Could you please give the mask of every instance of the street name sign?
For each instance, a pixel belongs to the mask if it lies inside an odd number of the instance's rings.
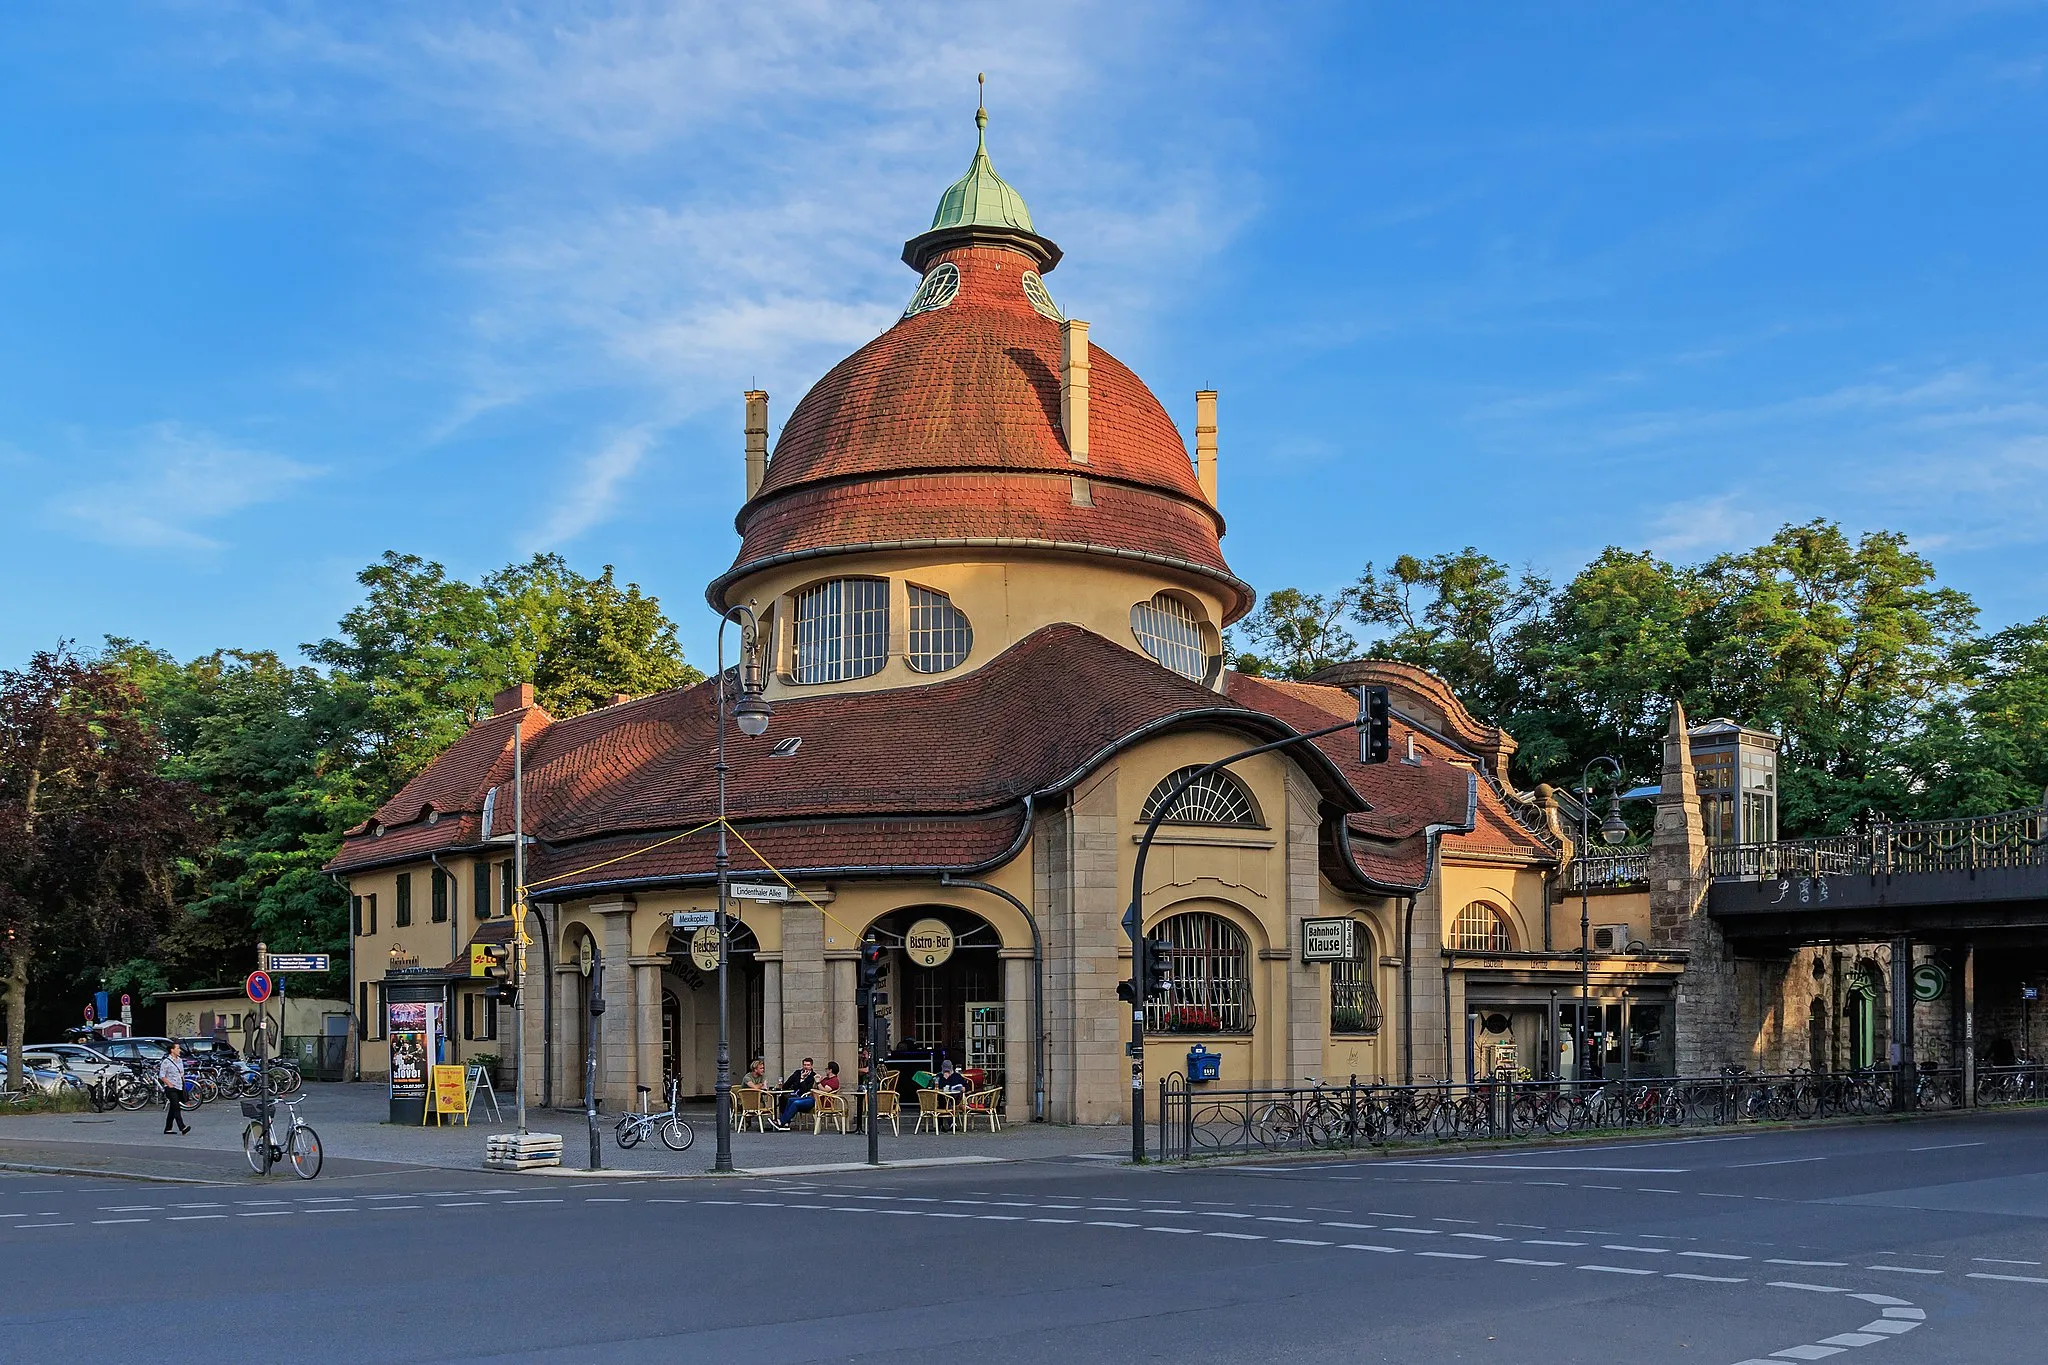
[[[791,897],[790,888],[784,885],[759,883],[736,883],[729,883],[728,891],[731,896],[738,899],[768,902],[787,902]]]
[[[672,912],[671,923],[673,929],[693,929],[714,927],[716,923],[716,910],[689,910]]]
[[[275,952],[268,954],[267,970],[271,973],[288,972],[325,972],[330,970],[331,958],[328,953],[280,954]]]

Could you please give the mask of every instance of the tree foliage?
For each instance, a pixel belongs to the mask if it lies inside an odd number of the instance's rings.
[[[1241,671],[1280,676],[1298,680],[1352,656],[1358,644],[1343,623],[1355,605],[1356,596],[1352,589],[1330,595],[1304,593],[1285,587],[1266,595],[1257,610],[1234,627],[1239,639],[1253,647],[1236,655]]]

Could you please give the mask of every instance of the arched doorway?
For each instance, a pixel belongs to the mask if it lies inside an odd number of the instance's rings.
[[[690,931],[675,931],[668,941],[669,962],[663,973],[662,1030],[662,1064],[664,1076],[679,1078],[684,1097],[710,1097],[715,1092],[717,1047],[717,972],[699,967],[691,954]],[[764,971],[758,959],[759,945],[752,928],[733,920],[728,955],[728,1037],[731,1078],[737,1083],[753,1059],[762,1055],[764,1044]]]
[[[1000,936],[995,927],[977,914],[949,906],[924,905],[901,908],[879,918],[868,928],[890,953],[889,1006],[890,1063],[902,1071],[935,1070],[947,1059],[961,1069],[979,1073],[982,1086],[1004,1086],[1005,1001]],[[933,955],[934,939],[944,947],[942,960],[925,965]],[[943,927],[944,936],[932,936],[919,931],[933,924]]]

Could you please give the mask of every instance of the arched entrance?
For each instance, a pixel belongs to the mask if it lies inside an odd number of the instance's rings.
[[[1005,999],[1000,935],[994,926],[977,914],[949,906],[924,905],[901,908],[878,918],[868,928],[889,951],[889,1034],[893,1042],[887,1061],[902,1071],[937,1070],[939,1063],[950,1059],[958,1068],[978,1073],[983,1086],[1004,1086]],[[939,925],[943,934],[922,932]]]
[[[715,1091],[717,1047],[717,971],[701,969],[690,954],[690,931],[675,931],[668,941],[669,964],[663,969],[662,1032],[662,1064],[664,1076],[680,1078],[682,1094],[687,1097],[710,1097]],[[758,959],[759,944],[751,928],[734,920],[728,952],[729,1055],[732,1080],[737,1083],[753,1058],[762,1055],[764,1044],[764,970]]]

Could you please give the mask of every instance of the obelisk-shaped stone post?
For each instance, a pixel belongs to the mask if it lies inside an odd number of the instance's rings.
[[[1677,1070],[1684,1075],[1707,1074],[1729,1050],[1733,1031],[1732,964],[1727,963],[1720,936],[1705,912],[1709,883],[1707,847],[1683,705],[1675,700],[1664,744],[1661,787],[1657,796],[1650,862],[1651,943],[1660,950],[1685,950],[1690,958],[1678,987],[1674,1022]]]

